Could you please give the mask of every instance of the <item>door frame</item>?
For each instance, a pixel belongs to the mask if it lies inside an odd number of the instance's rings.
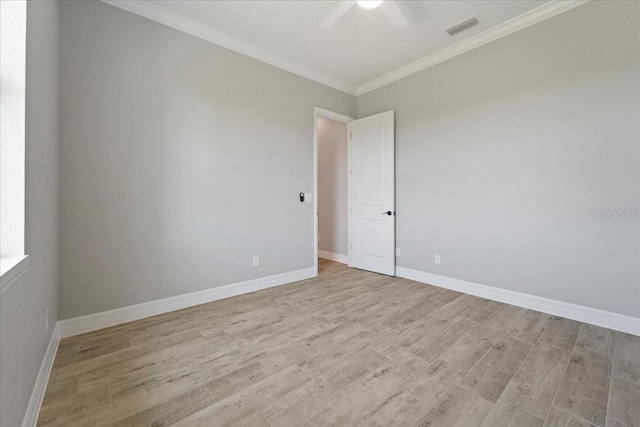
[[[318,127],[317,125],[319,116],[345,123],[347,124],[347,172],[348,200],[350,199],[351,183],[351,177],[349,173],[350,157],[351,139],[350,135],[351,127],[350,123],[356,119],[351,117],[337,113],[314,106],[314,132],[313,155],[313,171],[314,191],[313,202],[314,228],[313,232],[314,256],[314,264],[315,276],[318,276]],[[351,251],[348,244],[348,257],[350,262]],[[347,223],[347,231],[348,235],[349,220],[348,218]]]

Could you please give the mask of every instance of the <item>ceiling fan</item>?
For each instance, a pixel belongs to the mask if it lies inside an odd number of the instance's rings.
[[[409,24],[407,19],[397,3],[393,0],[344,0],[334,9],[335,10],[320,23],[320,27],[326,29],[330,28],[345,14],[357,3],[361,7],[365,9],[373,9],[379,7],[389,20],[394,27],[399,29]]]

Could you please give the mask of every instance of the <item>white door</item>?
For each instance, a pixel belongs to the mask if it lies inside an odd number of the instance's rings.
[[[349,240],[350,262],[349,266],[393,276],[395,275],[395,172],[394,111],[383,113],[352,121],[350,125],[351,135],[349,153],[350,180],[349,197]]]

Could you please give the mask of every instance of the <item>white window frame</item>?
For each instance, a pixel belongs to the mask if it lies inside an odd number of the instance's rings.
[[[0,58],[0,95],[2,101],[0,107],[0,190],[0,295],[8,290],[24,274],[30,258],[25,254],[25,144],[26,100],[26,1],[20,1],[2,1],[0,7]]]

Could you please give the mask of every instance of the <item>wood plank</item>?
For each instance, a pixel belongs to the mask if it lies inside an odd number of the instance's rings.
[[[545,330],[547,324],[550,320],[552,316],[532,310],[527,310],[516,318],[507,332],[508,335],[513,337],[530,343],[535,344]]]
[[[109,384],[113,396],[118,395],[123,388],[134,387],[135,382],[144,382],[153,378],[158,374],[167,373],[197,366],[202,363],[215,363],[221,366],[233,364],[233,358],[227,354],[245,343],[245,340],[229,336],[223,333],[213,341],[203,340],[192,342],[190,346],[171,347],[166,350],[162,349],[156,352],[143,354],[138,357],[128,354],[126,359],[115,359],[91,370],[77,374],[79,390],[89,389],[102,384]]]
[[[181,360],[177,363],[161,363],[157,365],[115,377],[109,382],[111,397],[114,399],[126,396],[131,399],[143,398],[147,397],[156,390],[167,390],[167,394],[172,393],[184,392],[204,384],[216,378],[232,373],[239,368],[232,358],[197,361],[193,359]]]
[[[373,348],[385,356],[393,359],[425,337],[430,336],[437,336],[443,332],[451,326],[451,322],[440,318],[432,317],[428,315],[420,319],[404,330],[394,335],[392,335],[374,344]]]
[[[88,360],[125,349],[131,346],[130,339],[125,336],[111,336],[111,337],[92,340],[82,342],[75,347],[66,352],[57,353],[53,367],[55,369],[79,362]]]
[[[555,407],[552,407],[543,426],[544,427],[595,427],[594,425],[584,420],[582,420]]]
[[[379,353],[371,349],[365,349],[346,360],[335,365],[318,376],[317,381],[324,384],[335,384],[339,382],[353,382],[358,380],[368,373],[387,364],[392,361]]]
[[[69,420],[86,415],[105,402],[109,401],[109,388],[107,384],[96,388],[61,399],[56,400],[46,405],[41,408],[38,420],[38,425],[46,426],[64,423],[70,423]]]
[[[245,419],[253,416],[268,405],[269,400],[274,399],[276,400],[289,392],[298,388],[312,379],[296,366],[292,366],[249,387],[241,393],[236,393],[201,410],[179,420],[174,426],[192,427],[205,426],[233,426]]]
[[[179,348],[189,347],[192,345],[198,345],[202,343],[202,336],[197,332],[194,336],[191,332],[172,335],[164,339],[159,343],[154,341],[139,346],[126,348],[121,350],[96,357],[74,362],[74,363],[63,366],[54,367],[51,372],[50,381],[58,381],[71,376],[77,376],[80,378],[90,375],[97,370],[102,370],[107,375],[119,369],[119,365],[127,363],[134,359],[147,355],[152,358],[156,356],[161,357],[168,352],[178,351]],[[220,336],[220,330],[217,335],[211,337],[211,341],[208,345],[215,345]]]
[[[581,324],[580,322],[554,316],[549,321],[545,330],[540,338],[540,342],[553,345],[563,350],[571,352],[577,339]]]
[[[513,323],[516,318],[526,311],[524,308],[514,306],[510,305],[501,306],[485,320],[481,324],[488,327],[492,327],[504,329],[506,333],[508,327]]]
[[[464,378],[460,384],[461,387],[478,394],[486,400],[495,403],[498,399],[526,356],[529,352],[532,346],[528,343],[512,338],[504,338],[497,343],[475,366]]]
[[[469,329],[474,325],[474,322],[466,319],[461,319],[451,322],[448,327],[433,334],[428,335],[405,351],[428,362],[433,362],[457,342],[465,333]]]
[[[445,289],[444,289],[438,294],[433,296],[432,299],[435,301],[445,304],[447,304],[460,297],[464,295],[463,293],[451,290]]]
[[[268,418],[268,422],[271,427],[306,427],[310,426],[304,415],[298,407],[294,407],[286,410],[273,415]]]
[[[381,357],[388,360],[378,353],[373,355],[374,352],[369,348],[373,343],[381,339],[394,333],[394,331],[381,325],[377,325],[367,332],[367,334],[356,339],[350,339],[342,345],[321,350],[306,358],[297,364],[305,372],[312,377],[316,377],[335,366],[340,366],[340,361],[349,359],[355,355],[371,355],[372,358],[377,359]]]
[[[374,371],[359,381],[351,383],[342,388],[338,392],[331,395],[312,413],[306,413],[311,425],[356,425],[374,408],[378,407],[393,396],[409,378],[414,378],[419,372],[423,372],[428,368],[428,364],[419,359],[411,357],[399,357],[391,363]]]
[[[427,299],[422,301],[406,310],[387,319],[383,323],[385,326],[399,330],[404,329],[426,315],[443,306],[444,304],[431,299]]]
[[[416,376],[390,397],[363,416],[361,424],[369,426],[413,426],[425,418],[428,414],[461,379],[464,375],[465,371],[441,360],[432,363],[424,372],[418,372]]]
[[[481,301],[467,310],[461,314],[461,317],[471,320],[475,322],[481,322],[485,320],[499,308],[505,304],[495,301],[488,300],[483,298]]]
[[[336,348],[340,348],[346,343],[363,338],[368,334],[367,330],[360,325],[355,324],[342,324],[328,330],[320,332],[302,340],[283,347],[274,349],[263,357],[260,358],[260,362],[272,373],[276,373],[295,364],[303,362],[308,358],[312,357],[319,351]]]
[[[175,423],[228,397],[233,395],[247,387],[269,377],[271,377],[258,362],[239,369],[229,374],[214,380],[180,395],[146,409],[137,411],[125,418],[112,423],[115,426],[164,425]],[[115,414],[123,414],[122,408],[119,411],[115,402],[112,414],[104,414],[104,416],[115,418]],[[99,422],[101,418],[97,418],[95,422]]]
[[[459,387],[455,387],[436,408],[432,410],[422,422],[417,427],[467,427],[480,426],[484,419],[492,408],[492,404],[479,396],[471,393]]]
[[[640,427],[640,385],[629,382],[618,378],[614,378],[611,389],[611,395],[607,415],[607,419],[606,426],[619,427],[625,426]]]
[[[480,324],[472,328],[457,342],[441,356],[442,359],[467,370],[471,369],[498,341],[505,333],[505,329],[496,327],[490,325]]]
[[[78,380],[77,376],[70,376],[57,381],[48,381],[46,392],[42,404],[44,406],[56,401],[73,395],[78,393]]]
[[[374,301],[356,310],[346,312],[346,316],[342,316],[341,321],[356,322],[366,325],[374,325],[379,323],[387,317],[391,317],[402,312],[407,310],[414,302],[412,299],[402,297],[402,298],[395,297],[387,298],[386,297],[379,301]],[[332,318],[333,322],[338,319]]]
[[[393,363],[373,350],[369,349],[349,359],[344,360],[331,369],[318,376],[314,381],[308,383],[284,396],[286,403],[284,410],[303,413],[309,419],[317,415],[325,409],[328,401],[345,393],[345,387],[356,387],[352,384],[359,384],[366,383],[368,378],[372,376],[377,372],[383,372],[391,367]]]
[[[554,406],[599,426],[604,426],[607,408],[608,397],[610,386],[611,358],[604,355],[586,350],[576,349],[571,356],[569,365],[554,400]]]
[[[616,332],[616,339],[613,375],[617,377],[636,384],[640,384],[640,353],[640,337],[620,332]]]
[[[613,356],[615,343],[615,331],[605,328],[593,325],[586,324],[582,324],[576,344],[577,349],[587,350],[597,352],[605,355],[611,357]]]
[[[570,353],[544,343],[536,344],[505,389],[503,393],[507,401],[536,416],[542,418],[546,417],[569,361]]]
[[[262,414],[256,413],[240,421],[233,426],[235,427],[272,427]],[[308,424],[298,424],[302,427],[308,426]]]
[[[483,301],[482,299],[471,295],[464,294],[434,311],[431,315],[437,317],[448,320],[452,320],[471,308],[476,306]]]
[[[494,405],[482,424],[482,427],[542,427],[544,420],[526,412],[505,400],[501,398]]]

